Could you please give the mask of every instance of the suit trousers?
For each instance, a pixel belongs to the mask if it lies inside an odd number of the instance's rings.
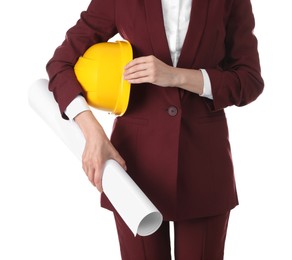
[[[175,260],[223,260],[224,256],[224,248],[230,211],[229,211],[224,214],[216,216],[180,221],[174,221],[174,248]],[[152,235],[144,237],[137,235],[136,238],[118,214],[114,213],[120,245],[122,260],[171,260],[171,251],[170,238],[169,223],[168,221],[164,221],[159,229]]]

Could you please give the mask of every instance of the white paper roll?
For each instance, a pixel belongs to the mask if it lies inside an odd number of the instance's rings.
[[[58,106],[54,98],[52,93],[48,89],[48,80],[44,79],[39,79],[30,86],[28,94],[28,100],[30,105],[33,109],[48,125],[76,156],[80,160],[82,159],[82,155],[85,144],[85,140],[83,134],[78,126],[74,121],[62,119],[59,110]]]
[[[133,233],[134,235],[138,234],[142,236],[146,236],[155,232],[161,225],[163,218],[159,211],[117,162],[113,160],[108,160],[105,165],[102,183],[103,183],[103,190],[117,211]],[[76,156],[81,161],[83,150],[85,146],[85,139],[79,127],[74,121],[62,119],[56,102],[52,94],[48,89],[48,80],[44,79],[39,79],[30,86],[28,95],[29,103],[33,109],[53,130],[67,146]]]
[[[106,162],[102,182],[104,191],[115,208],[134,234],[138,234],[142,236],[150,235],[158,229],[162,222],[162,215],[125,171],[115,160],[109,160]]]

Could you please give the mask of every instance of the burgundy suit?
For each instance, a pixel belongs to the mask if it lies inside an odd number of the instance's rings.
[[[213,100],[176,88],[164,88],[151,84],[132,85],[129,105],[125,115],[116,119],[111,139],[114,145],[126,161],[128,172],[161,212],[166,220],[180,220],[222,214],[230,210],[238,204],[228,133],[228,128],[223,108],[233,105],[242,106],[255,100],[263,90],[256,39],[252,32],[254,23],[250,0],[193,0],[190,23],[177,67],[193,69],[206,69],[211,81]],[[73,72],[73,67],[79,56],[83,54],[87,48],[96,43],[106,41],[118,32],[132,44],[135,57],[153,55],[168,64],[172,64],[164,28],[161,4],[161,0],[93,0],[87,11],[83,12],[77,24],[68,31],[66,39],[57,50],[47,66],[50,79],[50,88],[54,93],[62,114],[67,106],[82,90]],[[102,193],[102,206],[112,208],[106,196]]]

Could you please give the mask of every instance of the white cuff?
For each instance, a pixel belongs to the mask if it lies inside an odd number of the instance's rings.
[[[90,109],[87,103],[87,102],[83,96],[81,94],[71,101],[71,102],[67,107],[65,111],[64,111],[66,115],[67,115],[70,120],[72,120],[80,113],[87,110],[91,110]]]
[[[213,99],[211,84],[211,82],[208,74],[206,70],[204,69],[200,69],[201,73],[202,72],[204,85],[203,86],[203,93],[199,96],[205,97],[211,99]]]

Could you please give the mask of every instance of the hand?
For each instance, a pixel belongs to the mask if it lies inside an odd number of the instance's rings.
[[[75,117],[75,120],[80,127],[84,135],[86,140],[86,144],[83,152],[82,161],[82,166],[90,182],[101,192],[103,191],[102,184],[102,176],[104,168],[105,162],[109,159],[115,159],[126,171],[126,166],[125,162],[114,147],[106,135],[103,129],[95,118],[91,111],[86,111],[81,113]]]
[[[124,79],[131,83],[135,84],[146,83],[150,83],[155,84],[161,87],[177,87],[200,95],[203,93],[204,83],[202,74],[200,70],[179,68],[170,66],[166,64],[152,55],[137,58],[128,63],[125,67],[124,75]]]
[[[176,74],[174,72],[175,68],[164,63],[152,55],[148,56],[145,56],[134,59],[125,66],[124,79],[130,82],[135,84],[144,83],[152,83],[157,85],[163,87],[175,86],[175,79]]]

